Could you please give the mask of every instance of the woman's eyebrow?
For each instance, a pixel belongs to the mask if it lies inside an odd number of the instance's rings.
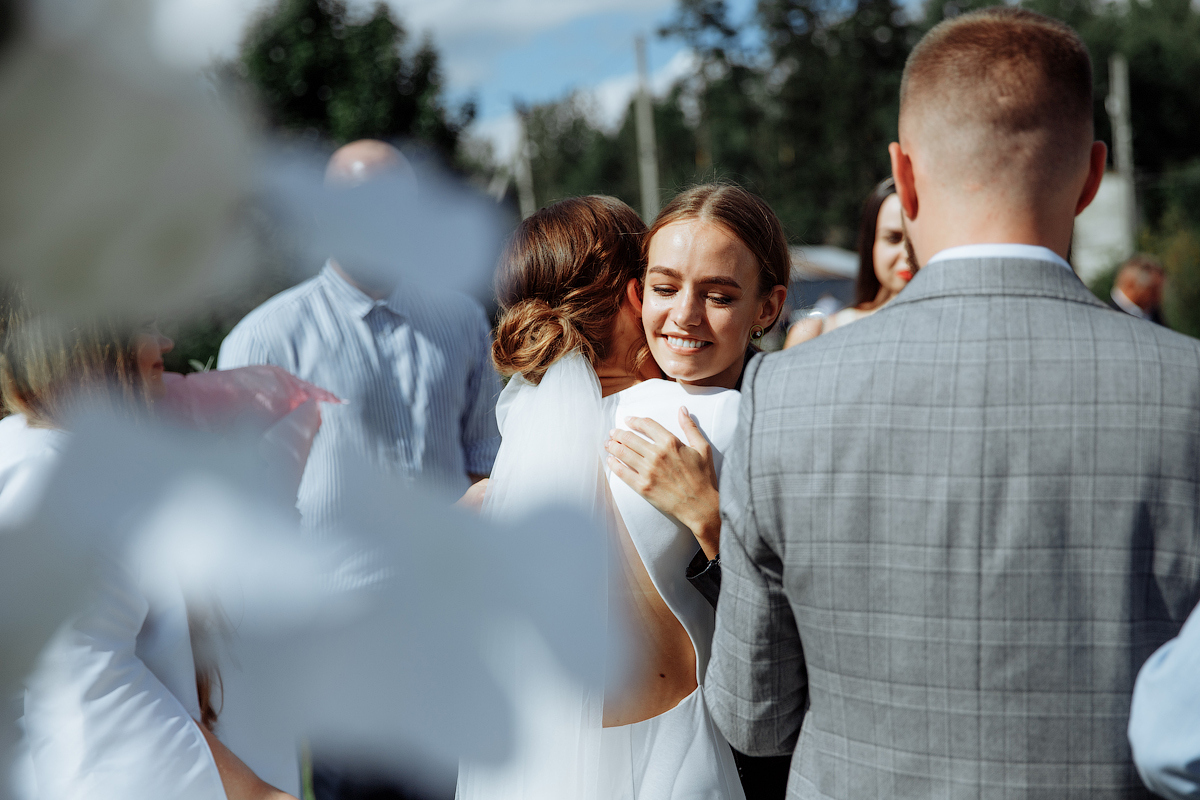
[[[721,285],[726,286],[740,290],[742,288],[736,280],[723,276],[708,276],[695,282],[702,285]],[[657,266],[648,268],[648,275],[655,273],[677,280],[683,280],[682,274],[678,271],[670,268]]]
[[[682,275],[679,271],[665,267],[657,266],[648,268],[648,274],[656,273],[678,280],[682,280]]]

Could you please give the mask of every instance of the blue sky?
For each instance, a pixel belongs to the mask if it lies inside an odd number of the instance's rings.
[[[675,0],[442,0],[435,4],[394,0],[393,4],[409,25],[430,30],[443,56],[452,100],[475,96],[479,104],[475,135],[493,141],[503,157],[515,138],[514,99],[529,103],[559,98],[577,88],[593,93],[600,122],[616,124],[637,82],[633,38],[640,33],[647,37],[649,68],[660,91],[690,67],[690,60],[681,41],[659,37],[656,31],[673,16]],[[731,0],[734,16],[749,14],[753,0]],[[484,10],[487,19],[463,19]],[[458,8],[437,12],[448,2]]]
[[[675,0],[388,0],[406,26],[416,37],[428,32],[441,54],[450,97],[455,101],[475,96],[479,104],[475,135],[494,141],[502,155],[513,136],[513,101],[538,102],[561,97],[575,88],[594,92],[600,121],[615,124],[635,86],[634,36],[639,33],[647,35],[649,66],[660,91],[689,67],[688,55],[679,41],[659,38],[654,31],[672,17]],[[181,64],[199,66],[214,58],[231,56],[248,20],[267,0],[158,0],[157,35],[164,51]],[[754,0],[730,0],[735,16],[749,14]],[[349,0],[351,8],[370,8],[367,0]]]

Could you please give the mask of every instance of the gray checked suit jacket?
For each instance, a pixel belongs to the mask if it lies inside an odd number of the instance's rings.
[[[881,312],[788,351],[754,360],[744,377],[740,435],[726,457],[721,483],[723,583],[705,692],[715,719],[734,747],[753,755],[791,754],[790,798],[1119,798],[1148,796],[1133,768],[1125,732],[1134,677],[1149,653],[1176,633],[1200,594],[1200,342],[1106,308],[1060,264],[1022,259],[965,259],[930,264]]]

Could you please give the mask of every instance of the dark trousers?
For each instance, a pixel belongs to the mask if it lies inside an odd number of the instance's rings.
[[[316,759],[312,767],[314,800],[453,800],[455,793],[455,781],[451,775],[431,784],[409,785],[390,776],[384,778],[357,767],[353,768]],[[733,752],[739,775],[747,800],[781,800],[785,797],[791,757],[752,757],[735,750]]]
[[[322,760],[314,760],[312,770],[313,792],[315,800],[454,800],[456,776],[449,776],[417,784],[406,782],[391,775],[379,775],[360,767],[353,767]]]
[[[770,757],[755,757],[744,754],[734,749],[733,752],[739,775],[747,800],[781,800],[785,799],[791,756]]]

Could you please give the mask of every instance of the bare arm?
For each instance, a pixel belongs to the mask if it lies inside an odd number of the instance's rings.
[[[788,330],[784,345],[784,350],[815,338],[823,333],[825,318],[815,316],[802,319],[793,324]]]
[[[684,408],[680,407],[679,420],[688,441],[686,445],[660,424],[649,418],[629,418],[626,423],[636,432],[613,430],[606,445],[609,466],[615,474],[660,511],[676,518],[691,530],[709,561],[718,555],[720,534],[719,495],[711,445]]]
[[[296,800],[293,796],[275,788],[260,779],[209,730],[204,726],[197,723],[209,747],[221,778],[228,800]]]

